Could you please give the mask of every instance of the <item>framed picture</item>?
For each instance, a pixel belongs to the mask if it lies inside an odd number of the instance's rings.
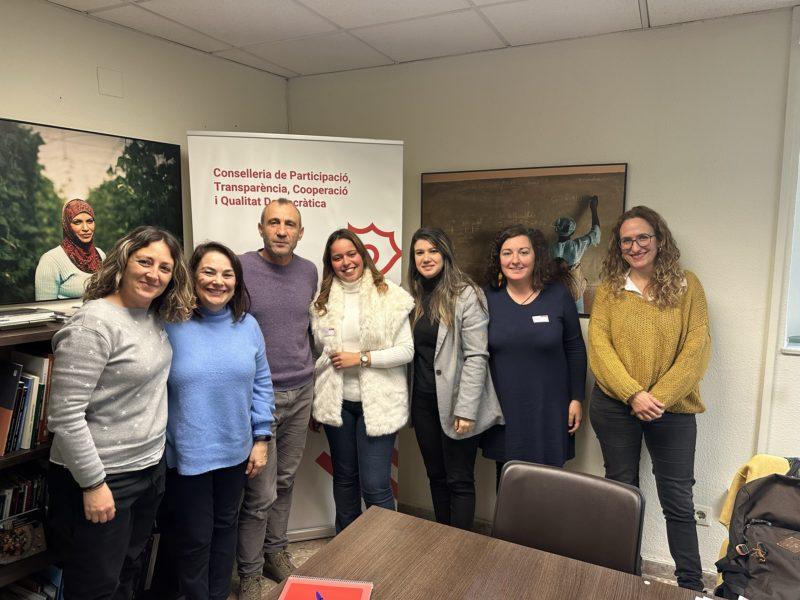
[[[612,164],[524,168],[430,173],[421,174],[421,224],[425,226],[441,228],[450,236],[459,262],[463,269],[482,285],[491,243],[500,230],[518,223],[542,231],[555,258],[571,273],[571,287],[581,316],[589,316],[595,290],[599,284],[601,266],[612,227],[625,207],[627,163]]]
[[[159,226],[183,238],[180,145],[4,119],[0,119],[0,274],[3,284],[0,288],[0,305],[80,298],[88,280],[117,240],[139,225]]]

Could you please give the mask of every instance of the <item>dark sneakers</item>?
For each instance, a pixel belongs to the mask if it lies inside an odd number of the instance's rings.
[[[240,583],[239,600],[261,600],[262,596],[261,577],[257,575],[245,576],[240,578]]]
[[[265,560],[263,570],[263,575],[277,582],[281,582],[294,572],[295,566],[292,564],[289,552],[285,550],[277,552],[265,554]]]

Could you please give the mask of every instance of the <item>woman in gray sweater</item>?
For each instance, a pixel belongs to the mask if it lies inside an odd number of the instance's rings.
[[[162,323],[185,320],[191,312],[194,300],[180,245],[170,233],[153,227],[139,227],[119,240],[87,285],[83,305],[53,338],[54,361],[47,427],[55,434],[50,457],[48,516],[52,543],[64,560],[65,599],[130,599],[139,557],[148,539],[164,488],[164,453],[167,412],[167,381],[172,351]]]

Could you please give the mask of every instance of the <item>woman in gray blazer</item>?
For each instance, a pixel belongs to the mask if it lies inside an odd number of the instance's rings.
[[[438,522],[465,529],[472,529],[475,507],[474,469],[479,433],[502,421],[502,413],[489,376],[487,342],[488,315],[483,293],[455,263],[451,242],[443,231],[433,228],[420,228],[412,237],[411,250],[414,260],[409,262],[408,279],[415,306],[411,317],[414,341],[411,418],[427,471],[435,515]]]

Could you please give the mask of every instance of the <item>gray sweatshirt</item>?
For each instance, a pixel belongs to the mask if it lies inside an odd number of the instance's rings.
[[[108,474],[141,470],[159,462],[164,451],[167,416],[167,381],[172,354],[170,343],[160,321],[145,309],[125,309],[102,299],[86,302],[53,338],[55,357],[48,410],[48,427],[55,435],[49,460],[68,468],[80,487],[88,487],[102,480]]]

